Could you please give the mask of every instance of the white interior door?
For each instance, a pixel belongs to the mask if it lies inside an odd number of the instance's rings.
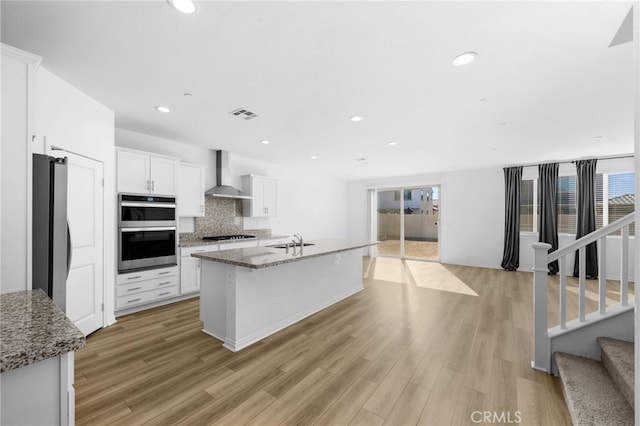
[[[102,310],[104,293],[103,256],[103,166],[101,162],[65,152],[68,159],[68,216],[72,247],[72,259],[67,280],[67,315],[85,335],[103,327],[103,314]]]

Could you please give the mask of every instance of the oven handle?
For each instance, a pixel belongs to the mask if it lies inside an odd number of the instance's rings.
[[[120,228],[120,232],[131,232],[150,231],[167,231],[176,230],[176,227],[139,227],[135,228]]]
[[[121,201],[120,206],[127,207],[143,207],[164,208],[176,208],[176,204],[160,203],[150,203],[138,202],[140,203],[132,202],[122,202]]]

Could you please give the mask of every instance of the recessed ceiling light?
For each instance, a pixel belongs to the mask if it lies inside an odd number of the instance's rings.
[[[194,14],[198,11],[196,4],[191,0],[168,0],[168,3],[177,10],[185,14]]]
[[[183,94],[183,96],[187,97],[191,97],[194,95],[191,93],[187,92]]]
[[[352,122],[358,122],[363,120],[363,117],[361,116],[354,116],[350,117],[350,119]]]
[[[270,141],[268,140],[261,140],[261,143],[266,145],[270,143]]]
[[[391,141],[387,143],[389,144],[387,145],[394,146],[398,144],[398,143],[399,142]]]
[[[313,160],[314,160],[318,158],[317,156],[313,155],[309,158]]]
[[[474,61],[478,53],[474,52],[465,52],[455,57],[453,61],[453,65],[456,66],[463,66],[468,64]]]
[[[169,113],[170,111],[170,109],[168,107],[164,106],[156,106],[155,109],[160,112],[165,113]]]

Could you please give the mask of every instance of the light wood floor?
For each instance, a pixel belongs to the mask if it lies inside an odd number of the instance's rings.
[[[120,318],[116,324],[93,334],[76,356],[76,421],[78,425],[200,424],[261,425],[293,424],[362,425],[473,425],[472,413],[484,410],[529,425],[570,425],[570,421],[557,378],[531,369],[532,275],[528,273],[407,261],[389,258],[364,258],[365,290],[236,354],[221,348],[221,343],[201,332],[197,298]]]

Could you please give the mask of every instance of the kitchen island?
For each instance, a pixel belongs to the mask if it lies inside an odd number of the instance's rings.
[[[341,300],[362,290],[363,286],[362,260],[363,248],[376,244],[372,242],[341,240],[319,240],[310,242],[308,246],[285,249],[276,247],[256,247],[199,253],[191,255],[202,260],[201,276],[200,313],[204,332],[224,342],[223,346],[233,352],[240,350]]]

